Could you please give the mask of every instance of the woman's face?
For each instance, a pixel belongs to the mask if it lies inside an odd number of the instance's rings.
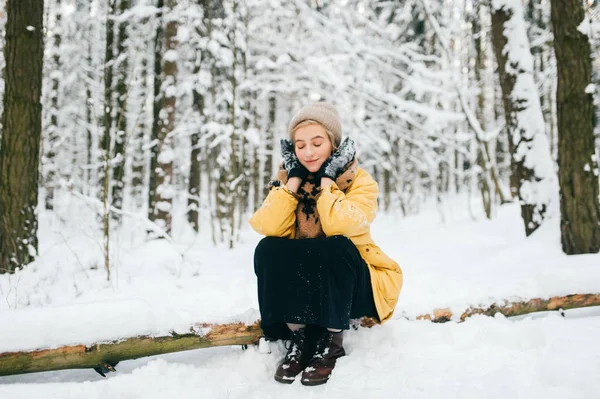
[[[323,163],[327,160],[332,153],[333,146],[325,129],[320,124],[310,124],[312,125],[302,126],[295,131],[294,138],[295,152],[297,157],[301,163],[309,172],[314,173],[318,171]]]

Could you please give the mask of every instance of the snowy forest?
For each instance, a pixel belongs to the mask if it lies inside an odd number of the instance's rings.
[[[203,264],[225,260],[253,271],[247,219],[262,203],[281,161],[279,143],[294,112],[306,103],[322,100],[334,103],[341,115],[344,135],[355,139],[359,163],[379,183],[379,212],[394,221],[380,230],[390,248],[409,244],[391,228],[426,216],[435,219],[436,226],[451,224],[457,212],[464,213],[464,223],[501,223],[518,214],[518,228],[506,230],[521,238],[510,262],[537,245],[540,251],[523,257],[531,264],[545,262],[544,251],[587,264],[575,284],[559,273],[541,290],[536,284],[508,282],[497,292],[463,289],[455,301],[413,299],[407,279],[405,316],[413,318],[437,307],[487,305],[502,298],[595,293],[594,305],[600,305],[598,278],[600,242],[600,6],[595,0],[0,0],[0,239],[0,297],[6,325],[31,318],[10,314],[14,310],[119,298],[124,287],[135,286],[128,269],[139,258],[139,268],[169,256],[179,259],[176,266],[164,266],[178,279],[203,279]],[[223,300],[222,312],[204,310],[174,321],[163,312],[144,333],[186,325],[192,320],[216,321],[244,312],[243,301]],[[24,346],[9,344],[21,334],[12,329],[0,353],[72,344],[78,339],[39,338]],[[421,254],[456,238],[432,227],[431,244],[416,244]],[[82,334],[91,340],[120,338],[140,333],[134,327],[114,334]],[[246,298],[254,296],[254,284],[230,277]],[[186,290],[207,289],[218,280],[210,273],[200,286],[183,284]],[[209,307],[227,294],[199,293]],[[91,320],[83,308],[73,312],[82,323]],[[160,285],[137,288],[146,295],[161,290]],[[474,270],[487,257],[482,256],[466,263]],[[145,315],[146,307],[133,302],[131,310]],[[127,318],[114,303],[108,312]],[[538,230],[547,237],[541,246]],[[240,318],[253,323],[253,314]],[[472,279],[483,278],[483,268]]]
[[[4,81],[27,76],[26,85],[34,84],[32,73],[40,74],[41,123],[10,128],[10,107],[18,107],[3,83],[0,88],[4,103],[2,166],[22,169],[14,174],[2,173],[2,208],[22,215],[2,223],[1,263],[7,272],[30,261],[36,252],[36,221],[26,227],[21,222],[35,217],[36,199],[48,211],[58,202],[82,197],[98,216],[98,230],[107,235],[128,217],[145,219],[149,237],[166,236],[188,229],[209,231],[213,243],[235,246],[248,213],[260,205],[279,162],[278,143],[294,110],[309,100],[332,100],[341,109],[345,133],[356,139],[361,163],[380,183],[381,209],[416,215],[425,201],[443,202],[456,193],[470,193],[468,208],[483,208],[488,219],[496,217],[499,205],[519,200],[527,233],[534,232],[548,213],[562,211],[565,222],[563,245],[566,253],[597,252],[600,248],[597,157],[600,140],[596,122],[594,57],[596,46],[595,2],[503,1],[299,1],[145,1],[47,0],[43,5],[18,2],[13,6],[24,13],[13,28],[6,26],[9,15],[2,11],[2,45],[10,38],[9,32],[36,15],[40,37],[27,39],[32,48],[16,47],[14,68],[8,70],[0,57]],[[21,152],[11,135],[32,134],[31,127],[41,137]],[[35,59],[41,72],[16,63],[20,59],[29,64]],[[14,203],[16,186],[29,203]],[[174,215],[184,215],[188,225],[173,223]],[[23,228],[15,237],[13,222]],[[583,204],[573,205],[575,194]],[[559,207],[559,181],[563,204]],[[34,155],[39,150],[39,169]]]

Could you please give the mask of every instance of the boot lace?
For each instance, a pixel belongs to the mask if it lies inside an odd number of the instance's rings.
[[[304,346],[305,339],[303,331],[293,331],[289,343],[289,347],[286,346],[287,352],[285,357],[285,361],[299,361],[301,357]]]
[[[319,338],[316,345],[316,350],[311,360],[311,364],[324,364],[325,358],[329,352],[332,340],[332,335],[329,331],[325,331]]]

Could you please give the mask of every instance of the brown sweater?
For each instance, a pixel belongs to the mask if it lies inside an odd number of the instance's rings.
[[[310,173],[303,181],[299,188],[297,193],[292,193],[299,201],[296,210],[296,232],[295,239],[324,237],[325,235],[322,229],[316,203],[321,193],[320,182],[317,182],[315,174]],[[343,173],[337,177],[335,182],[339,189],[345,192],[353,183],[358,167],[358,163],[356,158],[347,165]],[[288,180],[288,173],[281,167],[270,186],[282,186],[286,184]]]

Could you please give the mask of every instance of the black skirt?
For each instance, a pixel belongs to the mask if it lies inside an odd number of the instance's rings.
[[[260,241],[255,251],[254,258],[255,271],[258,282],[258,295],[261,318],[261,326],[266,337],[273,339],[287,338],[289,332],[286,323],[304,324],[336,329],[349,329],[349,320],[364,316],[377,317],[368,267],[351,240],[343,236],[308,239],[293,239],[273,237],[267,237]]]

